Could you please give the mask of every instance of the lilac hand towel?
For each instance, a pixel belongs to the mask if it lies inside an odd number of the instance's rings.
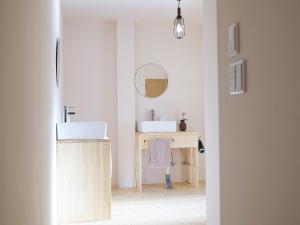
[[[150,147],[151,167],[154,168],[166,168],[170,166],[171,158],[170,146],[170,142],[169,140],[161,139],[152,139],[154,140],[150,140]]]

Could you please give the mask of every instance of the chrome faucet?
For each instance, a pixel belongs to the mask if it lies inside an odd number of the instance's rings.
[[[70,115],[75,115],[76,113],[77,112],[71,111],[70,110],[70,109],[74,109],[75,107],[68,106],[64,106],[64,117],[63,119],[64,123],[70,122]]]

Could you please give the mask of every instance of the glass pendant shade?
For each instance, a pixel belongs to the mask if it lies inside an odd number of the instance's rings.
[[[182,18],[178,19],[177,17],[174,22],[174,36],[178,39],[182,39],[185,35],[185,28],[184,19]]]
[[[181,10],[178,6],[177,13],[178,14],[174,21],[174,28],[173,32],[175,37],[178,39],[182,39],[185,35],[185,25],[183,17],[181,15]]]

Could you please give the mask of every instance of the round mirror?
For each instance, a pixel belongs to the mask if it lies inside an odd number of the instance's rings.
[[[138,68],[136,72],[135,78],[135,82],[136,90],[142,95],[146,97],[153,98],[161,96],[165,91],[167,89],[168,83],[168,77],[166,72],[164,68],[159,65],[151,63],[148,63]]]

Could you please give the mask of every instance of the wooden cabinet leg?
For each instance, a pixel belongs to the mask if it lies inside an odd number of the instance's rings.
[[[185,159],[187,164],[185,165],[186,169],[186,177],[187,183],[192,184],[192,166],[191,157],[192,159],[191,154],[191,150],[192,149],[188,148],[186,150],[186,159]]]
[[[141,172],[142,168],[141,161],[142,151],[140,147],[141,146],[139,142],[137,147],[136,154],[136,167],[135,165],[136,171],[136,187],[141,193],[142,189],[142,179],[141,174],[142,176],[142,170]]]
[[[193,174],[193,183],[192,183],[195,187],[199,188],[199,161],[198,150],[197,148],[193,148],[192,150],[193,160],[192,166]]]

